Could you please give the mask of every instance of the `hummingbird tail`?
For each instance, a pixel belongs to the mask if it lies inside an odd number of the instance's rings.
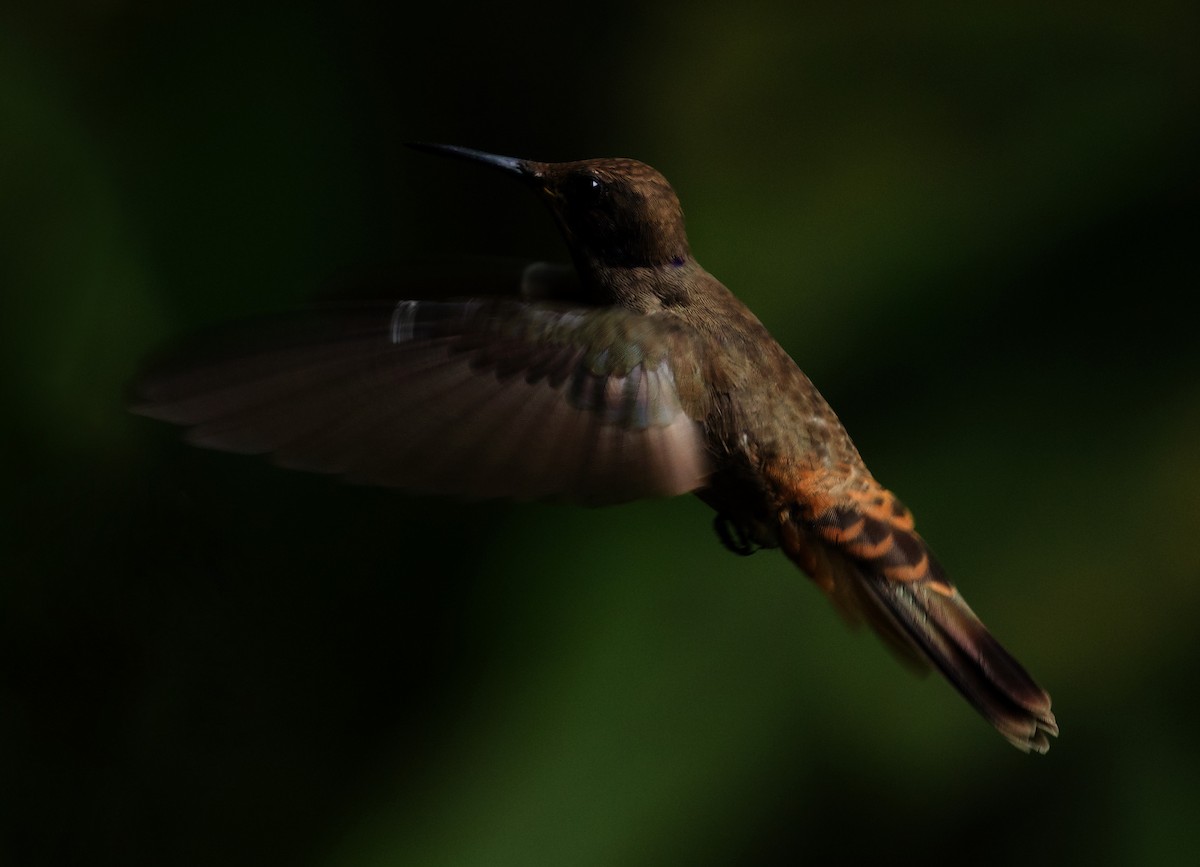
[[[1044,753],[1049,749],[1049,736],[1057,736],[1058,729],[1048,696],[985,627],[955,588],[928,581],[900,582],[860,573],[854,591],[863,597],[862,609],[878,632],[895,631],[946,677],[955,688],[1013,745],[1024,751]]]
[[[786,524],[782,539],[787,554],[825,590],[841,614],[852,623],[866,621],[901,658],[921,671],[934,667],[1013,745],[1026,752],[1046,753],[1050,737],[1059,734],[1049,696],[991,634],[946,577],[924,541],[912,528],[911,514],[886,498],[880,509],[836,508]]]

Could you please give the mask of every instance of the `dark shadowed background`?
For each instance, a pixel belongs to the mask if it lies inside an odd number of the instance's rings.
[[[862,12],[850,4],[679,2],[606,8],[534,2],[397,11],[396,4],[48,2],[0,12],[0,346],[4,415],[0,568],[0,862],[7,864],[598,865],[759,865],[897,860],[1050,865],[1191,863],[1200,847],[1200,650],[1200,338],[1197,333],[1200,64],[1196,3],[912,3]],[[177,430],[125,414],[122,391],[147,352],[204,324],[298,304],[346,275],[401,259],[477,254],[562,258],[562,247],[541,205],[508,178],[404,149],[408,140],[444,141],[540,159],[635,156],[661,169],[681,193],[697,257],[758,313],[834,404],[878,478],[899,493],[975,609],[1053,695],[1063,736],[1042,759],[1013,751],[939,680],[913,678],[871,636],[847,631],[815,588],[774,551],[741,560],[717,544],[706,508],[690,498],[602,510],[446,502],[348,486],[182,445]]]

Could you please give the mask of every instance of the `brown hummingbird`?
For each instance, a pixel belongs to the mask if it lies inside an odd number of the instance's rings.
[[[354,481],[471,498],[555,499],[595,505],[693,492],[716,511],[714,525],[723,544],[739,554],[776,546],[816,582],[848,620],[868,622],[904,659],[935,668],[1013,745],[1043,753],[1058,730],[1049,697],[993,637],[963,600],[914,526],[911,511],[874,479],[830,406],[752,312],[692,257],[678,196],[659,171],[632,159],[599,159],[554,163],[504,157],[449,145],[413,145],[418,149],[477,161],[518,177],[548,205],[567,243],[575,267],[529,265],[508,297],[484,294],[453,301],[406,300],[332,305],[258,324],[195,347],[150,370],[135,387],[135,412],[190,427],[189,439],[198,445],[235,452],[269,454],[282,466],[340,475]]]

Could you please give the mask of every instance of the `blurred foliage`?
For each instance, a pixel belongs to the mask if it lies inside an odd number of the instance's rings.
[[[610,7],[329,5],[53,1],[0,11],[0,350],[6,431],[0,578],[0,863],[618,865],[835,863],[904,858],[988,864],[1189,864],[1200,849],[1200,759],[1193,706],[1200,668],[1192,634],[1200,611],[1200,343],[1189,299],[1198,287],[1200,11],[1192,2],[819,4],[686,2]],[[186,449],[175,432],[125,414],[122,390],[147,351],[202,324],[298,303],[341,275],[408,256],[563,254],[541,207],[504,180],[402,149],[407,140],[445,141],[543,159],[629,154],[660,167],[681,191],[698,257],[757,311],[837,407],[875,473],[904,498],[975,608],[1053,694],[1063,734],[1045,759],[1016,754],[940,682],[914,680],[870,638],[848,634],[818,593],[778,554],[732,558],[712,538],[705,508],[688,498],[599,511],[431,501],[279,472],[260,462]]]

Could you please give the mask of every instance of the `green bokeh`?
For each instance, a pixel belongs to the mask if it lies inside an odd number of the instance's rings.
[[[420,865],[748,865],[920,860],[993,864],[1191,864],[1200,848],[1199,657],[1192,634],[1200,612],[1200,344],[1194,312],[1200,203],[1200,9],[1191,3],[901,4],[863,11],[840,4],[690,2],[603,9],[556,4],[411,10],[379,4],[114,3],[0,11],[0,386],[6,407],[0,591],[0,863]],[[505,180],[403,149],[408,140],[445,141],[536,158],[632,155],[660,167],[681,192],[697,257],[750,304],[830,398],[878,477],[902,496],[974,607],[1052,693],[1064,734],[1044,759],[1015,753],[939,681],[913,679],[870,636],[848,633],[817,591],[777,553],[733,558],[712,537],[707,510],[691,498],[602,510],[441,502],[284,473],[256,461],[187,449],[176,432],[124,413],[123,389],[147,351],[202,324],[299,303],[343,275],[398,259],[461,254],[563,256],[541,207]]]

